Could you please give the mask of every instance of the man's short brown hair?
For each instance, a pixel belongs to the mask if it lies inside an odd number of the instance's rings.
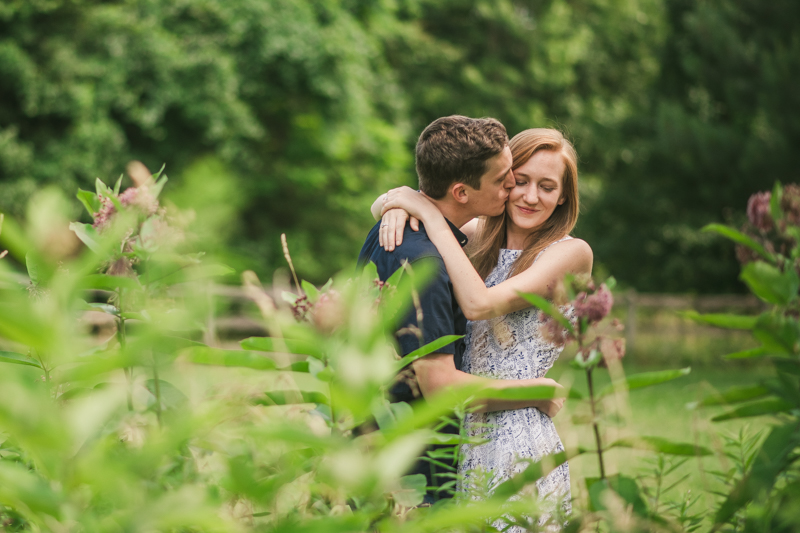
[[[432,198],[439,199],[445,196],[450,185],[459,181],[477,190],[480,189],[480,181],[487,168],[487,160],[502,152],[509,142],[505,127],[497,120],[490,118],[476,119],[458,115],[453,115],[435,120],[421,134],[416,147],[416,166],[420,190]]]

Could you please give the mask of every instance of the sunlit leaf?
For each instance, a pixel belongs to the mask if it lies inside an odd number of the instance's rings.
[[[79,239],[91,250],[96,253],[102,253],[103,250],[98,241],[98,236],[96,231],[90,224],[86,224],[75,222],[69,224],[69,229],[74,232]]]
[[[135,290],[142,289],[137,280],[131,278],[119,276],[115,276],[103,274],[95,274],[83,277],[80,281],[80,286],[87,289],[96,289],[114,291],[118,289]]]
[[[694,311],[686,311],[679,314],[694,321],[715,326],[722,328],[731,329],[749,330],[754,329],[758,316],[745,316],[730,314],[701,314]]]
[[[673,442],[667,439],[659,437],[648,436],[627,438],[616,440],[607,447],[612,448],[619,447],[646,450],[672,455],[699,456],[703,456],[712,455],[711,450],[694,444]]]
[[[18,353],[6,351],[0,351],[0,363],[6,363],[33,366],[41,369],[42,367],[40,362],[29,356]]]
[[[463,338],[463,335],[447,335],[433,341],[411,352],[401,359],[397,364],[397,370],[399,370],[410,364],[414,361],[432,353],[454,342],[459,339]]]
[[[651,386],[667,382],[684,376],[689,374],[691,369],[689,367],[677,370],[672,370],[648,372],[627,376],[622,380],[611,383],[599,391],[598,398],[612,393],[616,387],[620,387],[632,390]]]
[[[772,415],[786,412],[796,407],[793,403],[787,401],[779,398],[769,398],[741,406],[731,411],[715,416],[710,420],[717,422],[741,418],[768,415]]]
[[[788,268],[783,272],[775,266],[758,261],[749,263],[743,268],[740,278],[744,281],[755,295],[766,302],[778,305],[786,305],[797,298],[800,287],[800,278],[793,268]]]
[[[774,257],[760,244],[750,237],[737,230],[721,224],[708,224],[700,231],[707,232],[711,232],[719,234],[728,238],[739,244],[743,245],[751,249],[768,261],[774,262]]]
[[[574,337],[577,335],[572,324],[558,309],[553,303],[538,295],[534,294],[522,293],[520,291],[519,295],[533,306],[539,309],[555,320]]]
[[[329,405],[330,401],[326,395],[320,392],[314,391],[284,390],[274,390],[265,392],[266,399],[255,400],[255,403],[262,405],[283,405],[309,403]]]
[[[240,345],[243,349],[276,353],[289,353],[303,355],[307,355],[319,359],[323,359],[323,353],[320,347],[316,342],[298,339],[290,339],[267,337],[251,337],[240,342]]]
[[[227,350],[204,347],[195,347],[184,351],[183,353],[186,359],[196,364],[251,368],[259,370],[273,370],[277,369],[276,363],[262,354],[254,352],[238,350]]]

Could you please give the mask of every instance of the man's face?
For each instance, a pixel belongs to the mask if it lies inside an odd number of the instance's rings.
[[[495,216],[503,213],[510,190],[515,186],[514,176],[511,170],[512,164],[512,157],[510,149],[507,145],[502,152],[487,161],[487,170],[481,178],[481,186],[478,191],[466,185],[469,195],[469,205],[476,216]]]

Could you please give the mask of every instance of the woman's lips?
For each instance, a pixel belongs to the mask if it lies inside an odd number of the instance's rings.
[[[532,214],[537,212],[540,210],[527,208],[520,206],[515,206],[524,214]]]

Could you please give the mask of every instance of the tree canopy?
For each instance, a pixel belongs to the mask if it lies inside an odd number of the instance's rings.
[[[314,0],[131,0],[115,2],[54,1],[4,2],[0,15],[0,212],[19,216],[28,197],[46,183],[68,190],[119,175],[128,159],[139,159],[154,171],[166,163],[167,173],[181,185],[173,200],[200,199],[197,221],[263,273],[283,264],[279,235],[286,232],[296,261],[306,278],[320,281],[351,264],[372,222],[367,208],[376,195],[390,186],[415,183],[413,149],[417,134],[434,118],[453,113],[500,118],[512,135],[529,127],[554,126],[568,134],[580,154],[584,216],[577,232],[594,246],[596,258],[622,281],[643,290],[737,290],[737,266],[726,245],[696,231],[707,222],[728,220],[753,191],[768,188],[774,180],[792,181],[800,119],[788,112],[798,98],[793,82],[799,75],[798,7],[788,0],[773,3],[671,0],[328,1]]]

